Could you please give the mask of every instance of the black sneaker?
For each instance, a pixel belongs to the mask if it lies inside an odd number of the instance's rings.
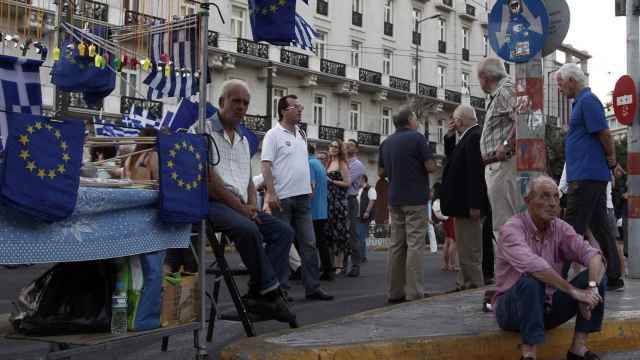
[[[619,278],[613,279],[609,279],[607,282],[607,290],[610,291],[623,291],[624,289],[624,281],[620,276]]]

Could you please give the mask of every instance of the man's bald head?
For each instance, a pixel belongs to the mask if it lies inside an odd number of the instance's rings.
[[[466,104],[462,104],[455,109],[453,113],[453,118],[455,125],[456,130],[460,135],[466,130],[471,127],[477,124],[477,119],[476,114],[474,108]]]

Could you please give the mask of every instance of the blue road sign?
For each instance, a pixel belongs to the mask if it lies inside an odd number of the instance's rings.
[[[549,31],[549,17],[542,0],[497,0],[489,15],[489,41],[496,54],[506,61],[519,63],[526,62],[541,51]]]

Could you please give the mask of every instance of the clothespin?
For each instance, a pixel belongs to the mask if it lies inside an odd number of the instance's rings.
[[[56,47],[55,47],[53,51],[53,60],[55,61],[59,61],[60,59],[61,52],[60,48]]]
[[[137,70],[139,63],[137,59],[138,58],[133,57],[130,62],[129,65],[132,70]]]
[[[94,63],[96,68],[101,68],[103,59],[101,55],[97,54],[95,54],[94,59]]]
[[[96,46],[93,44],[92,44],[88,47],[89,53],[89,57],[93,57],[96,56]]]
[[[144,72],[145,71],[149,71],[151,66],[151,62],[149,58],[145,58],[147,59],[144,59],[142,64]]]
[[[86,46],[83,41],[78,46],[78,52],[81,57],[85,56],[86,50]]]
[[[122,60],[119,59],[121,58],[116,57],[114,61],[114,67],[117,72],[121,72],[122,70],[123,64]]]
[[[128,65],[129,61],[129,60],[126,54],[123,54],[121,62],[123,67]]]
[[[171,74],[171,70],[170,63],[167,63],[165,66],[164,70],[165,74],[166,77],[170,77]]]

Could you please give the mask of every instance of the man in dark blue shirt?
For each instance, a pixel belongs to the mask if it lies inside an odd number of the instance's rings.
[[[387,301],[391,303],[420,299],[424,296],[423,273],[423,263],[426,244],[425,239],[428,221],[426,208],[429,198],[429,173],[436,170],[426,137],[417,132],[417,117],[410,108],[404,107],[392,118],[397,131],[382,143],[379,152],[379,176],[389,178],[389,198],[391,218],[391,243],[388,250]]]
[[[574,227],[577,233],[584,235],[588,227],[598,242],[607,262],[608,290],[621,290],[624,286],[620,270],[620,259],[613,234],[615,230],[610,228],[611,224],[607,221],[606,194],[607,183],[611,181],[612,171],[619,174],[624,172],[616,160],[615,149],[602,104],[586,85],[587,79],[579,65],[569,63],[562,66],[558,71],[556,76],[561,92],[569,98],[573,98],[574,102],[565,144],[568,189],[566,221]],[[566,264],[564,274],[566,278],[570,264]]]

